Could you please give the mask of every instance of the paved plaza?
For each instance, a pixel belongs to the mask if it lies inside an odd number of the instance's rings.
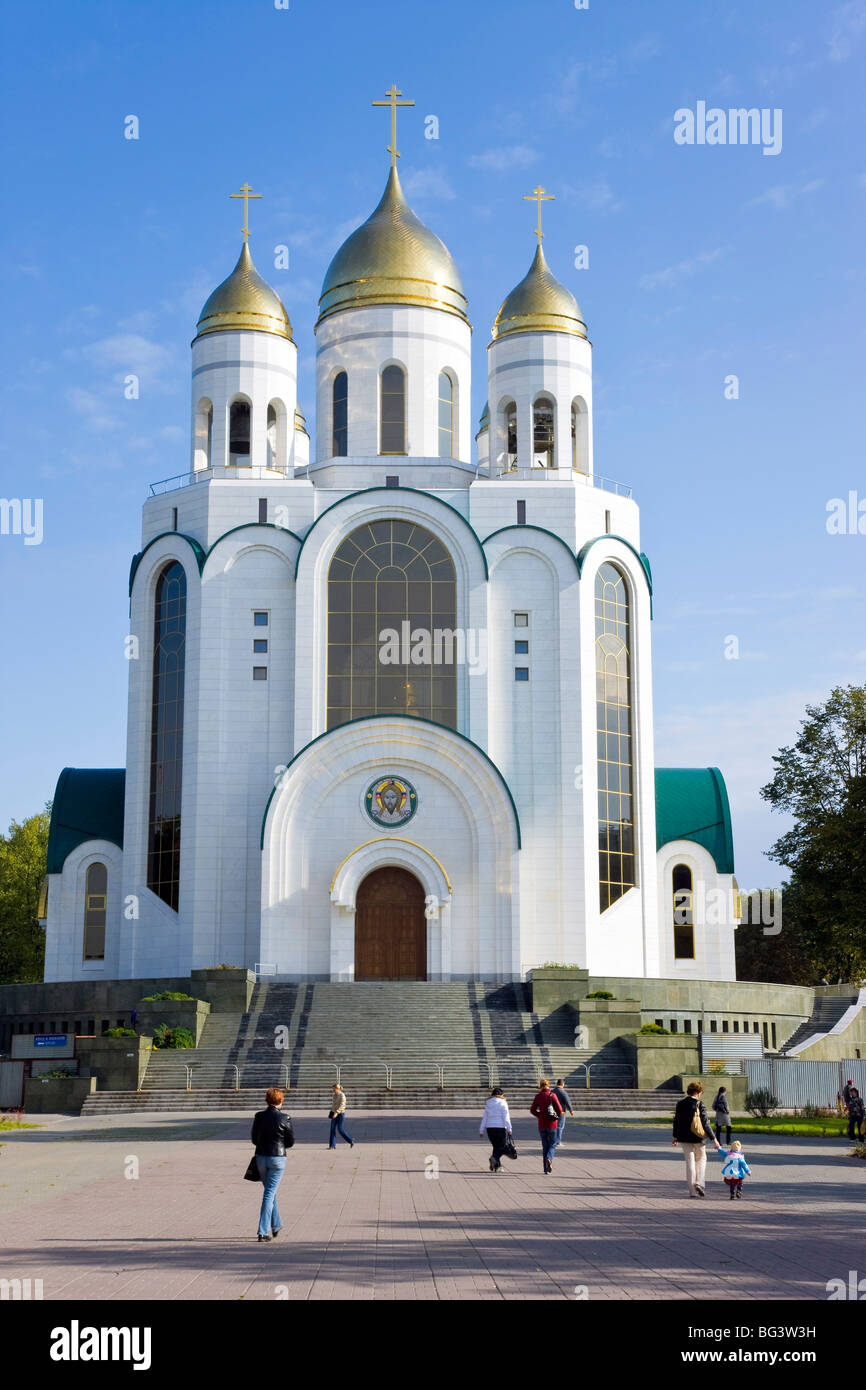
[[[477,1137],[478,1115],[462,1111],[349,1113],[349,1127],[358,1143],[329,1152],[324,1114],[300,1113],[295,1119],[296,1142],[278,1195],[284,1229],[275,1243],[258,1244],[254,1237],[262,1188],[241,1179],[251,1152],[248,1118],[226,1113],[81,1118],[36,1116],[37,1130],[0,1134],[0,1277],[42,1279],[44,1299],[96,1300],[457,1299],[827,1299],[826,1283],[862,1263],[866,1164],[851,1159],[846,1141],[742,1136],[753,1173],[742,1202],[730,1203],[717,1158],[709,1157],[707,1199],[688,1199],[681,1155],[670,1144],[669,1128],[610,1118],[570,1121],[551,1176],[544,1177],[534,1122],[528,1116],[514,1121],[520,1157],[498,1178],[488,1172],[489,1145]]]

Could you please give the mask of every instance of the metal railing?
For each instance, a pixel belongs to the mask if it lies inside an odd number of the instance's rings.
[[[213,479],[227,478],[247,480],[266,480],[273,477],[294,477],[294,471],[279,467],[267,467],[247,465],[214,465],[208,468],[191,470],[149,484],[150,496],[160,496],[202,481]]]

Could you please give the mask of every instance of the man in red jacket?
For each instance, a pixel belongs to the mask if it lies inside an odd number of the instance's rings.
[[[556,1145],[558,1121],[563,1112],[562,1107],[557,1097],[551,1089],[548,1078],[541,1078],[538,1091],[530,1108],[530,1113],[537,1118],[542,1148],[543,1170],[546,1175],[552,1171],[552,1160]]]

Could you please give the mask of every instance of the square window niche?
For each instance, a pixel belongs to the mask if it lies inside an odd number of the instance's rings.
[[[529,614],[525,612],[514,612],[514,627],[519,628],[526,628],[529,624]]]
[[[515,670],[515,681],[524,682],[529,681],[529,669],[524,667],[517,667]]]
[[[262,681],[267,680],[268,671],[266,666],[253,666],[253,681]]]
[[[256,611],[253,615],[254,626],[263,627],[268,625],[269,617],[268,612],[262,611]]]

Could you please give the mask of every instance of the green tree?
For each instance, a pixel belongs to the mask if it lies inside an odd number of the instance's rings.
[[[858,981],[866,975],[866,705],[866,687],[836,687],[823,705],[808,706],[795,745],[781,749],[774,759],[774,779],[761,790],[761,796],[776,809],[793,815],[795,824],[768,851],[769,857],[792,870],[784,904],[783,935],[789,922],[800,932],[819,979]]]
[[[41,886],[45,875],[50,809],[48,804],[44,811],[27,818],[22,824],[12,820],[7,836],[0,836],[0,982],[21,982],[42,980],[44,964],[44,934],[38,923],[38,909]]]

